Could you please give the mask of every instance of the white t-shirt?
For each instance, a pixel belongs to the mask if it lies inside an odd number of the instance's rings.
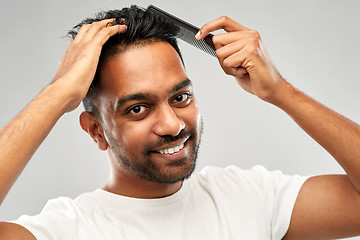
[[[33,216],[22,216],[14,222],[25,227],[39,240],[50,239],[69,240],[78,239],[95,240],[106,239],[113,240],[117,239],[138,240],[147,239],[156,240],[169,239],[173,240],[196,239],[216,240],[237,239],[252,240],[281,239],[287,231],[293,207],[298,193],[306,178],[298,176],[287,176],[278,171],[270,172],[258,165],[249,170],[242,170],[234,166],[230,166],[226,168],[206,167],[200,172],[194,174],[184,182],[180,190],[172,195],[164,198],[154,199],[140,199],[121,196],[99,189],[93,192],[83,194],[73,200],[65,197],[60,197],[49,201],[39,215]]]

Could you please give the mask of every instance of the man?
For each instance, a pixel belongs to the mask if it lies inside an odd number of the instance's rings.
[[[64,113],[74,110],[84,98],[85,111],[80,117],[81,126],[92,138],[101,150],[106,150],[111,168],[111,174],[103,189],[81,195],[76,199],[60,198],[49,202],[37,217],[24,216],[12,223],[0,222],[0,239],[206,239],[327,239],[360,235],[360,128],[357,124],[330,110],[297,90],[284,80],[274,67],[264,48],[257,32],[246,28],[226,17],[222,17],[203,26],[196,37],[201,40],[211,31],[225,29],[228,33],[216,35],[213,39],[220,65],[227,74],[233,75],[241,87],[260,98],[282,109],[335,158],[348,174],[343,176],[320,176],[308,178],[285,176],[278,172],[269,172],[260,166],[245,171],[233,166],[225,169],[209,168],[192,175],[201,134],[202,124],[193,93],[191,82],[186,75],[180,53],[174,40],[175,29],[165,22],[134,7],[105,13],[97,19],[87,19],[75,29],[74,38],[61,62],[59,69],[53,81],[17,116],[0,133],[0,191],[2,200],[33,154],[57,121]]]

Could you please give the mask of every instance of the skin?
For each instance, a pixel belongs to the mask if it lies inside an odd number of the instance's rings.
[[[331,110],[294,88],[278,73],[265,49],[258,32],[247,28],[226,17],[222,17],[204,25],[198,34],[196,39],[201,39],[211,32],[222,28],[228,33],[216,35],[213,39],[219,62],[225,73],[233,75],[241,87],[248,92],[280,108],[286,113],[306,132],[326,150],[331,154],[334,158],[346,171],[346,175],[312,177],[302,186],[295,204],[288,231],[283,239],[330,239],[360,235],[360,148],[360,125]]]
[[[213,39],[220,65],[226,74],[234,76],[239,85],[248,92],[278,107],[288,114],[294,121],[331,154],[334,158],[346,171],[346,175],[311,177],[302,187],[295,204],[289,228],[283,239],[330,239],[360,234],[360,139],[360,126],[312,99],[296,89],[284,80],[273,65],[263,45],[259,34],[226,17],[222,17],[202,26],[197,38],[202,40],[209,32],[224,28],[228,33],[216,35]],[[87,112],[81,115],[81,125],[97,143],[100,149],[107,150],[112,171],[111,175],[104,188],[115,193],[148,198],[167,196],[177,191],[181,185],[181,181],[174,184],[161,184],[141,179],[125,165],[123,160],[133,152],[133,162],[143,163],[147,161],[145,156],[138,153],[143,147],[166,135],[175,136],[183,129],[196,129],[199,133],[201,124],[198,111],[194,101],[181,109],[172,104],[175,96],[171,89],[186,78],[180,63],[173,50],[163,43],[131,49],[123,55],[114,57],[106,66],[105,98],[101,100],[101,110],[104,117],[101,121]],[[53,83],[47,87],[13,120],[0,132],[0,195],[3,199],[18,175],[59,118],[66,112],[75,109],[85,95],[93,77],[101,47],[109,36],[125,30],[124,27],[117,26],[106,28],[106,21],[84,26],[77,37],[70,45]],[[144,119],[136,121],[114,111],[116,101],[125,94],[124,89],[135,91],[147,91],[156,97],[145,105],[152,109]],[[130,71],[131,67],[123,59],[135,59],[139,62],[155,53],[151,49],[162,49],[163,57],[153,63],[144,62],[144,68],[132,77],[123,76],[125,82],[117,81],[118,68],[124,67],[122,71]],[[0,239],[36,239],[27,230],[15,224],[0,223]],[[182,175],[187,167],[174,168],[160,157],[152,156],[150,160],[159,165],[161,170],[171,175]],[[116,142],[128,147],[129,152],[124,151],[121,157]],[[142,183],[153,189],[155,194],[147,192],[145,188],[141,188]],[[147,78],[142,80],[146,89],[140,84],[136,84],[142,77],[146,73]],[[171,69],[162,67],[169,62],[173,65]],[[194,146],[198,140],[194,139],[191,145]],[[155,89],[151,84],[160,84]],[[142,128],[138,128],[136,124],[141,124]],[[134,131],[134,135],[130,135],[130,130]],[[133,146],[127,144],[139,142]]]
[[[195,166],[195,152],[200,140],[201,124],[201,118],[193,96],[192,86],[186,74],[180,58],[177,53],[170,44],[163,42],[155,42],[132,48],[121,54],[113,57],[105,63],[101,75],[103,89],[99,102],[101,121],[90,113],[84,112],[79,119],[83,129],[88,132],[98,145],[101,150],[106,150],[111,168],[111,175],[104,189],[111,192],[131,197],[148,198],[164,197],[176,192],[181,187],[183,179],[191,174]],[[174,154],[161,154],[155,150],[166,149],[186,142],[182,150]],[[130,99],[120,105],[118,100],[142,94],[141,99]],[[149,170],[149,173],[137,172],[133,169],[135,164]],[[143,154],[145,146],[150,146],[150,153]],[[177,181],[173,184],[157,183],[161,181]],[[191,132],[195,134],[186,134],[180,138],[174,138],[187,132]],[[158,177],[149,181],[149,175]]]

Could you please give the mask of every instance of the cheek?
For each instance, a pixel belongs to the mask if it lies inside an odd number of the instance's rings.
[[[200,112],[197,108],[196,115],[196,123],[198,127],[201,127],[202,123],[202,117]]]
[[[192,106],[187,108],[186,111],[182,112],[182,118],[185,122],[188,128],[198,129],[201,125],[201,115],[199,110],[196,106],[195,104]]]
[[[121,142],[123,142],[121,144],[127,148],[134,149],[143,148],[143,147],[149,140],[148,138],[150,129],[149,131],[150,126],[146,122],[136,121],[138,122],[134,122],[126,124],[125,124],[120,128],[117,129],[117,133]]]

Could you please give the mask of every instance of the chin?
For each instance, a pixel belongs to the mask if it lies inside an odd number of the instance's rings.
[[[193,161],[189,163],[184,162],[184,160],[178,160],[180,161],[173,162],[168,166],[164,167],[162,171],[158,169],[154,172],[152,171],[147,173],[140,177],[144,178],[152,182],[168,184],[174,184],[182,181],[190,177],[194,171],[196,166],[196,162],[194,161]]]

